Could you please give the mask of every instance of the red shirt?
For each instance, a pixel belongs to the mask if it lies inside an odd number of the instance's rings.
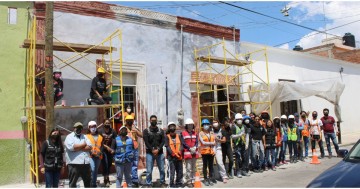
[[[321,118],[321,120],[323,124],[323,129],[325,133],[334,133],[334,126],[335,120],[332,116],[328,116],[326,119],[325,116]]]

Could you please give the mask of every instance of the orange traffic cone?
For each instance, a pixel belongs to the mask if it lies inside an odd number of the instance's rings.
[[[196,170],[195,177],[194,188],[202,188],[202,185],[200,179],[200,173],[197,171]]]
[[[127,183],[125,181],[122,186],[122,188],[127,188]]]
[[[310,164],[320,164],[320,162],[317,155],[316,154],[316,149],[314,149],[313,152],[312,160],[311,160]]]

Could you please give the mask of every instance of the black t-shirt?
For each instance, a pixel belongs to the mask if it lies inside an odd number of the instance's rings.
[[[229,126],[227,130],[226,128],[221,130],[221,132],[222,136],[226,138],[226,142],[225,143],[221,143],[222,146],[225,146],[230,145],[230,140],[231,140],[230,136],[232,135],[232,131],[230,127]]]
[[[251,126],[251,135],[253,140],[262,140],[262,137],[266,134],[266,130],[260,125],[258,126]]]
[[[98,91],[100,95],[104,95],[102,94],[107,91],[106,88],[106,80],[104,78],[94,77],[92,81],[90,94],[91,96],[95,94],[96,94],[94,90],[97,90]]]
[[[159,149],[159,154],[163,153],[163,147],[165,144],[165,132],[161,129],[157,127],[155,128],[151,128],[151,127],[143,130],[143,139],[145,143],[147,153],[152,153],[152,150],[155,149]]]

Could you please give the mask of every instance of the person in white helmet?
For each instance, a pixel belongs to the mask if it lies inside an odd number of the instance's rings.
[[[242,120],[243,116],[239,113],[238,112],[235,116],[234,124],[231,129],[232,129],[233,136],[232,134],[233,146],[233,150],[235,154],[235,155],[236,175],[239,178],[243,177],[242,176],[241,171],[243,171],[242,167],[244,162],[245,154],[245,147],[246,141],[245,136],[245,128],[243,127]]]
[[[181,133],[180,137],[183,149],[183,157],[185,161],[186,169],[186,182],[189,188],[195,186],[193,185],[195,178],[196,165],[196,161],[199,156],[198,149],[198,136],[196,132],[195,131],[194,121],[190,118],[189,118],[185,120],[185,130],[181,132]]]
[[[289,115],[288,120],[288,142],[290,159],[290,163],[296,163],[298,154],[297,144],[299,132],[299,130],[295,123],[295,119],[294,115]]]
[[[286,115],[282,115],[280,118],[280,124],[282,139],[282,144],[280,152],[279,162],[280,166],[282,164],[287,164],[286,160],[285,162],[286,147],[287,149],[288,134],[287,117]]]

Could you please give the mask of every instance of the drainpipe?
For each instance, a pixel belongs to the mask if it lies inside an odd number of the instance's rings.
[[[181,49],[180,53],[181,51],[181,77],[180,81],[181,79],[180,83],[181,81],[180,86],[180,108],[182,111],[183,105],[182,101],[183,91],[183,25],[181,25],[181,35],[180,33],[181,37],[180,35],[181,39],[180,40],[181,44],[179,45],[181,45],[180,49]]]

